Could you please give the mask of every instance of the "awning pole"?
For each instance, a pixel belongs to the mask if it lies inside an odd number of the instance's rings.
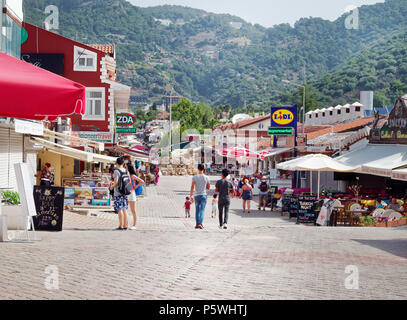
[[[320,171],[318,171],[318,200],[320,196]]]
[[[311,189],[310,187],[311,191],[311,196],[313,193],[313,173],[314,172],[310,171],[310,185]]]

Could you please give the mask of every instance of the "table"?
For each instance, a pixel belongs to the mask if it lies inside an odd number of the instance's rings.
[[[349,210],[345,211],[345,215],[346,213],[348,220],[349,218],[350,226],[360,225],[359,224],[360,220],[359,219],[360,216],[355,216],[355,214],[360,214],[363,216],[368,216],[372,213],[370,211],[362,210],[358,210],[352,211]]]

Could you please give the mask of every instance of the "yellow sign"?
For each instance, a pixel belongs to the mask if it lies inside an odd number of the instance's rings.
[[[404,133],[400,131],[397,131],[396,138],[397,139],[407,139],[407,133]]]
[[[393,132],[391,131],[382,131],[381,134],[381,139],[392,139],[393,137]]]
[[[294,120],[294,114],[290,111],[286,109],[280,109],[278,110],[272,114],[272,118],[275,123],[279,125],[287,125],[291,124]]]

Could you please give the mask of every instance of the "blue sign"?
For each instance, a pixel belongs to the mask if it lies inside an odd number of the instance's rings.
[[[295,106],[289,107],[272,107],[271,110],[271,127],[282,127],[286,128],[290,127],[295,129],[296,133],[297,131],[298,113],[298,108],[296,104]]]

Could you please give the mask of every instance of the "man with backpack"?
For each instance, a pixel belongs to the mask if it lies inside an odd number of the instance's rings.
[[[266,178],[263,177],[259,185],[259,209],[260,211],[263,204],[263,210],[264,212],[267,204],[267,198],[269,186],[267,182]]]
[[[110,189],[114,191],[114,208],[118,214],[120,227],[115,230],[128,230],[128,219],[127,215],[128,205],[128,197],[131,193],[132,188],[130,176],[124,166],[125,162],[123,158],[118,158],[116,162],[117,167],[114,171],[114,176],[113,174],[114,181]]]

